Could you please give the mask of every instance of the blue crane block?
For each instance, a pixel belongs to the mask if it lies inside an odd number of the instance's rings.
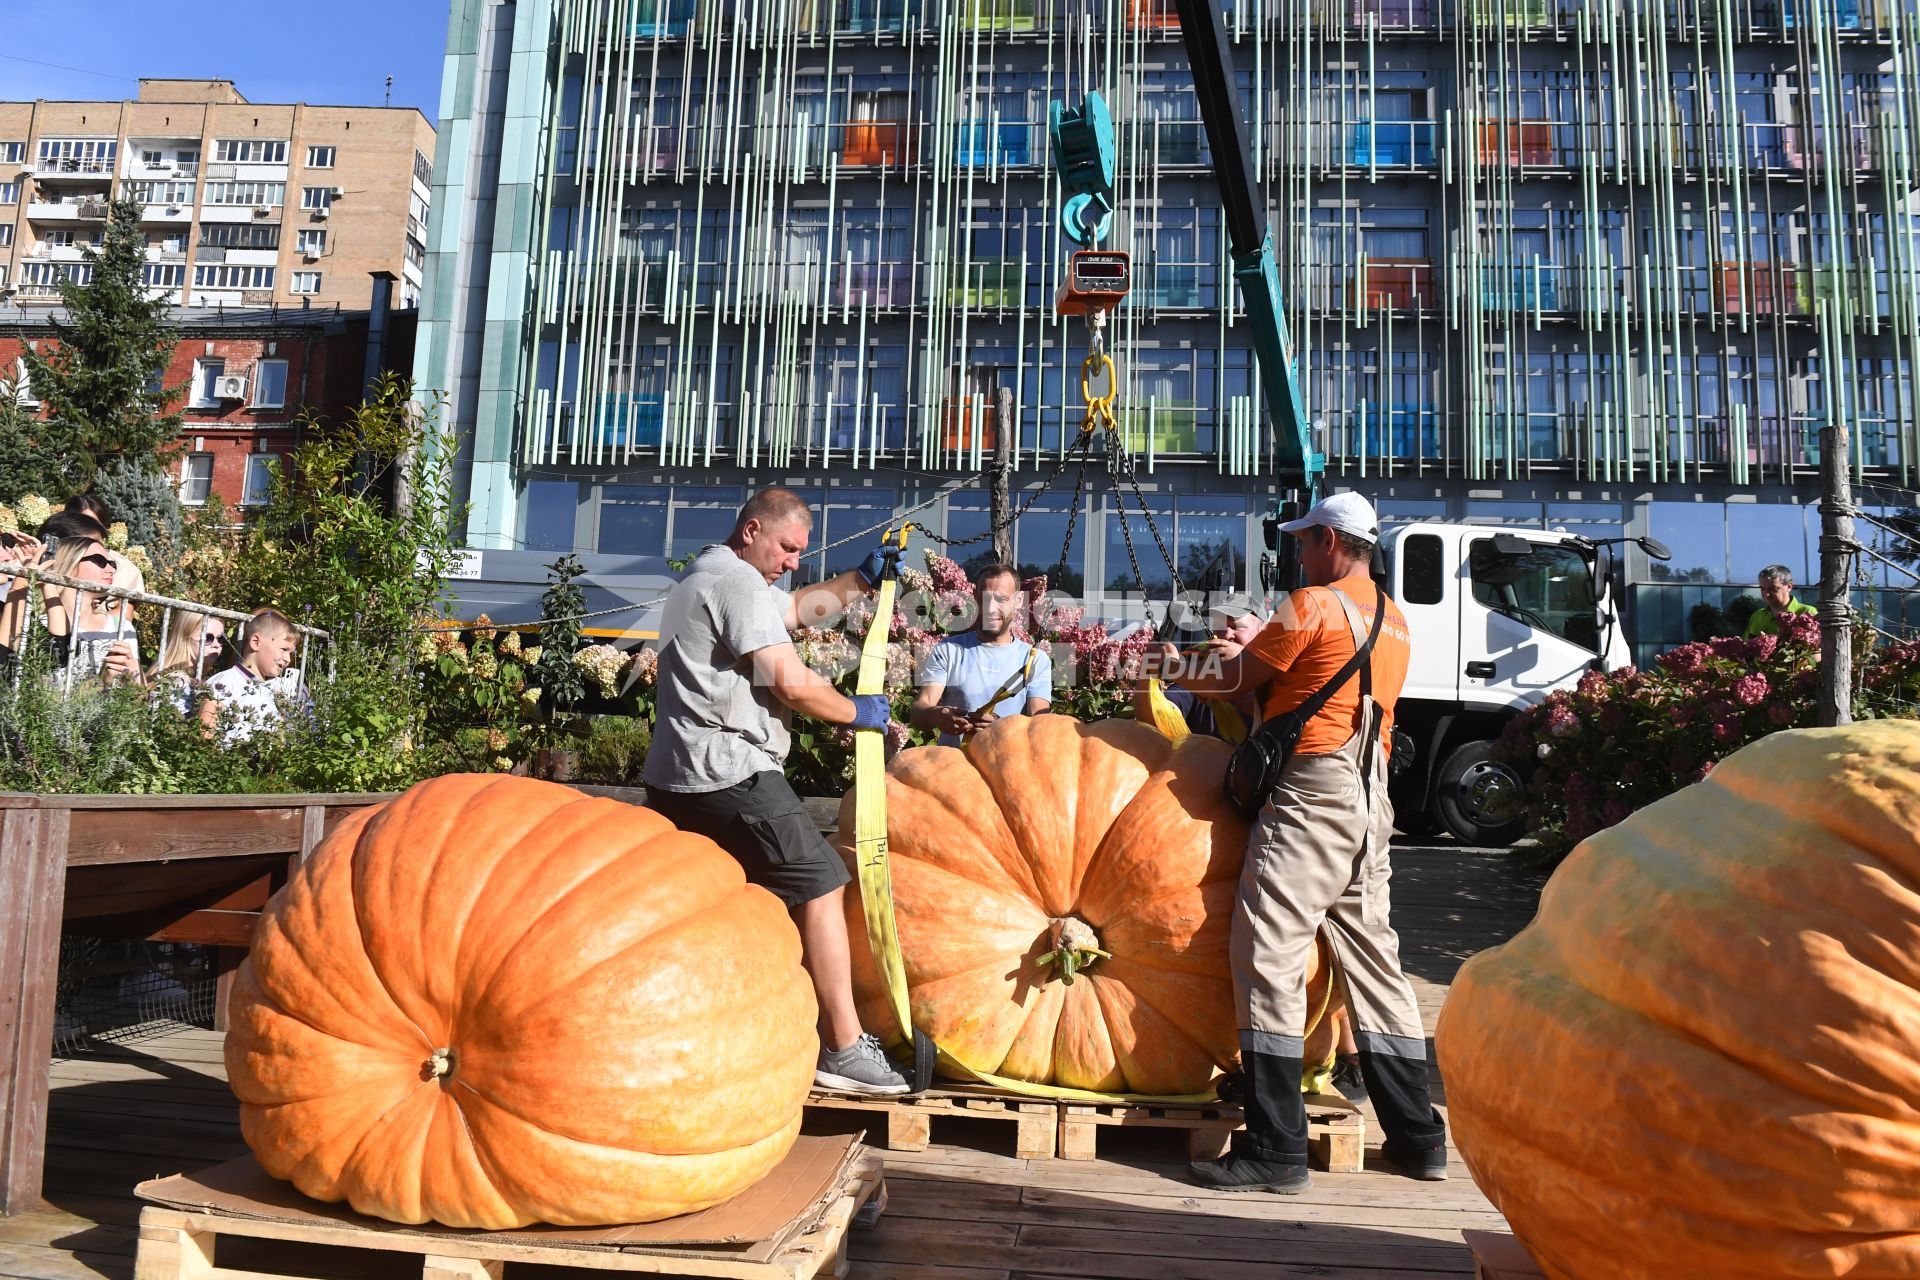
[[[1060,215],[1061,232],[1076,243],[1091,249],[1111,232],[1117,148],[1111,114],[1101,94],[1090,90],[1077,110],[1056,101],[1050,105],[1050,127],[1056,171],[1065,196]]]

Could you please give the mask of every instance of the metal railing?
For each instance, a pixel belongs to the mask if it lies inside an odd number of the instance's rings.
[[[35,585],[51,585],[102,597],[108,602],[161,607],[162,613],[153,665],[166,655],[175,612],[188,613],[243,625],[251,619],[250,614],[150,592],[113,587],[79,580],[42,569],[0,564],[0,578],[26,581],[30,592],[20,622],[18,640],[10,645],[16,653],[26,653],[37,623],[45,625],[39,611],[33,607],[30,591]],[[327,630],[289,621],[293,631],[303,638],[328,645],[328,679],[333,678],[332,637]],[[311,645],[302,644],[299,653],[300,684],[305,687],[312,653]],[[134,638],[135,629],[123,613],[117,616],[117,636]],[[61,682],[63,694],[70,692],[74,682],[72,662],[66,664]],[[16,687],[21,676],[21,664],[15,663],[14,675]],[[0,599],[11,594],[11,590],[0,593]]]

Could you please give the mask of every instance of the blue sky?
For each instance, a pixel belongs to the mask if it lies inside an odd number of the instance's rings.
[[[133,98],[139,77],[229,78],[250,101],[376,106],[382,103],[385,76],[394,76],[392,105],[418,107],[436,126],[440,72],[449,14],[448,0],[339,0],[302,4],[271,0],[238,5],[232,0],[63,0],[53,3],[7,5],[9,38],[0,49],[0,100]]]

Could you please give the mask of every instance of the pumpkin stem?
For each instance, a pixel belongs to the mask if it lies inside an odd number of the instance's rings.
[[[1097,934],[1083,921],[1071,916],[1050,920],[1049,937],[1053,949],[1038,957],[1037,962],[1041,966],[1057,965],[1062,982],[1070,986],[1076,975],[1087,968],[1098,958],[1112,959],[1111,954],[1099,947]]]
[[[454,1055],[451,1047],[442,1047],[434,1050],[430,1058],[422,1065],[422,1080],[439,1079],[452,1074]]]

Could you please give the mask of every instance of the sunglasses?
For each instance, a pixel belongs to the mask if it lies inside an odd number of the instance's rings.
[[[114,567],[113,561],[108,557],[102,554],[92,554],[81,558],[80,563],[90,565],[111,571]]]
[[[223,641],[223,637],[216,635],[206,635],[201,638],[202,647],[209,646],[218,647]]]

